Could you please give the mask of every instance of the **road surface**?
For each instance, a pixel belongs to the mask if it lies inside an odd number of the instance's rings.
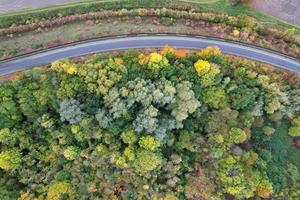
[[[111,38],[105,38],[77,43],[48,50],[15,58],[0,62],[0,75],[5,75],[27,69],[35,66],[46,65],[58,59],[74,57],[93,53],[138,48],[154,48],[161,47],[167,44],[178,48],[193,49],[200,49],[212,45],[218,46],[224,53],[244,57],[273,65],[277,67],[300,73],[300,60],[295,59],[275,52],[248,45],[244,45],[230,41],[220,40],[213,38],[194,37],[182,36],[169,36],[165,35],[145,36],[139,35],[141,36],[127,37],[123,37],[123,36]]]

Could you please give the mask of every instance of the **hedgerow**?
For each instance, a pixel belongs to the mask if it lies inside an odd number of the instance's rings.
[[[33,31],[42,34],[50,29],[58,26],[67,25],[76,22],[80,22],[84,21],[88,24],[96,24],[103,20],[109,20],[113,19],[121,23],[125,20],[147,22],[145,27],[135,30],[128,30],[120,31],[121,34],[128,34],[145,32],[158,33],[154,30],[146,28],[148,21],[152,21],[156,25],[166,29],[165,22],[180,23],[187,27],[192,27],[193,31],[179,30],[179,33],[192,35],[199,34],[239,41],[256,45],[275,50],[296,57],[300,57],[300,52],[299,48],[300,42],[298,35],[294,34],[292,30],[281,30],[267,26],[253,18],[246,15],[232,16],[225,14],[203,11],[198,9],[194,9],[190,6],[186,7],[184,3],[178,3],[172,4],[172,1],[164,2],[165,7],[162,6],[156,7],[162,3],[155,0],[152,1],[147,1],[145,5],[138,2],[131,1],[111,2],[104,3],[104,7],[97,7],[100,5],[90,6],[83,6],[83,10],[76,8],[68,8],[49,11],[50,16],[45,16],[48,12],[34,12],[28,16],[23,16],[19,15],[0,18],[0,22],[5,24],[0,30],[0,37],[4,39],[14,37],[23,37],[22,33]],[[48,48],[80,40],[118,34],[118,32],[110,33],[97,31],[97,34],[89,35],[84,34],[79,38],[72,38],[64,41],[58,40],[51,41],[44,44],[33,44],[26,48],[10,50],[4,49],[0,52],[1,59],[4,59],[44,48]],[[210,52],[211,50],[207,48],[206,52],[201,52],[205,59],[205,53],[211,53],[212,57],[218,54],[218,52]],[[175,52],[178,56],[185,55],[185,51],[177,51]],[[154,70],[155,68],[155,63],[149,63]],[[10,21],[8,24],[4,21]]]
[[[46,70],[30,70],[16,80],[0,82],[0,91],[2,95],[0,107],[1,126],[0,131],[0,170],[1,196],[12,197],[19,196],[19,199],[189,199],[224,199],[224,195],[240,199],[254,198],[298,199],[300,186],[299,159],[299,97],[300,83],[299,76],[278,70],[246,60],[225,55],[216,47],[209,47],[195,53],[166,46],[161,51],[149,52],[128,52],[111,56],[95,55],[76,63],[71,60],[56,61]],[[278,149],[273,143],[279,135],[287,139],[278,142],[291,154],[277,155]]]
[[[260,22],[255,18],[245,15],[232,16],[227,14],[210,12],[194,9],[190,6],[187,8],[179,3],[172,5],[172,1],[166,1],[163,8],[162,2],[157,3],[157,0],[153,0],[148,4],[144,4],[133,2],[111,2],[100,4],[96,6],[93,4],[87,6],[85,5],[80,8],[56,9],[45,12],[38,12],[30,14],[9,16],[0,18],[0,36],[8,36],[12,37],[16,34],[36,30],[42,30],[78,21],[99,20],[109,18],[132,17],[151,17],[177,19],[188,19],[203,22],[220,26],[226,26],[231,27],[233,36],[242,40],[248,39],[252,42],[256,39],[253,34],[263,37],[266,36],[271,36],[278,40],[280,39],[294,47],[299,47],[300,43],[299,37],[290,30],[273,28]],[[205,51],[210,51],[209,49]]]

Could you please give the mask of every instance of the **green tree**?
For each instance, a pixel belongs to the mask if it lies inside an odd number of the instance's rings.
[[[141,150],[137,152],[135,160],[133,162],[133,166],[136,171],[142,174],[146,174],[158,168],[162,163],[162,159],[160,155],[151,151],[145,150]]]
[[[68,160],[72,160],[76,159],[76,158],[78,155],[79,149],[77,147],[73,146],[70,146],[66,148],[63,153],[65,158]]]
[[[138,138],[135,132],[133,131],[135,130],[130,129],[129,130],[125,130],[121,135],[121,139],[122,139],[124,143],[129,144],[134,144],[138,139]]]
[[[76,195],[76,192],[72,185],[70,183],[63,181],[65,182],[57,182],[51,185],[50,186],[48,190],[47,196],[47,200],[53,200],[70,199],[75,199]]]
[[[242,129],[238,128],[231,128],[229,132],[229,141],[233,143],[238,144],[244,142],[247,138],[247,134]]]
[[[176,97],[176,101],[171,105],[170,106],[172,109],[171,115],[175,118],[176,122],[176,126],[177,128],[181,128],[183,126],[182,122],[186,119],[188,118],[189,114],[191,114],[195,112],[201,105],[201,103],[195,98],[195,94],[191,88],[193,83],[186,81],[183,82],[176,85],[177,94]]]
[[[111,58],[107,59],[103,59],[99,60],[95,59],[91,61],[91,60],[86,61],[86,62],[79,66],[78,72],[79,76],[83,79],[87,86],[87,90],[91,93],[96,91],[98,95],[99,94],[103,95],[108,93],[109,89],[113,87],[119,80],[121,80],[122,76],[127,74],[127,70],[123,63],[123,59],[114,59]]]
[[[80,77],[68,75],[69,74],[62,74],[61,77],[60,81],[58,84],[57,96],[59,99],[76,98],[80,98],[85,99],[86,89],[84,83],[80,78]]]
[[[225,92],[223,88],[219,87],[210,87],[205,90],[203,96],[203,101],[213,108],[217,109],[225,107],[228,103],[228,99]]]
[[[204,199],[213,200],[214,198],[215,188],[211,178],[207,175],[207,171],[203,169],[201,169],[201,166],[197,166],[200,167],[200,171],[199,171],[188,178],[187,183],[185,187],[184,193],[186,198],[189,200],[199,199]]]
[[[63,121],[67,121],[72,124],[73,124],[77,123],[81,121],[85,114],[85,113],[81,111],[81,107],[80,102],[74,99],[68,99],[61,102],[60,105],[59,111],[61,120]]]
[[[11,84],[7,83],[0,83],[0,128],[10,128],[19,123],[22,118],[21,114],[20,109],[17,103],[17,99],[15,94],[18,92],[16,90]]]
[[[6,151],[2,151],[0,154],[0,168],[1,168],[7,171],[13,171],[19,168],[21,164],[22,161],[21,154],[19,151],[15,150],[8,150]]]
[[[249,88],[245,85],[240,85],[230,93],[231,103],[233,108],[236,109],[243,109],[254,103],[258,93],[259,93],[259,89],[257,88]]]
[[[180,150],[188,150],[192,152],[194,152],[195,151],[197,147],[195,141],[196,137],[195,133],[184,130],[182,131],[180,131],[179,134],[178,140],[175,144],[177,149],[178,148]]]
[[[226,193],[233,195],[236,199],[246,199],[255,196],[257,188],[258,188],[260,181],[264,178],[258,170],[252,167],[253,163],[249,166],[245,165],[241,159],[237,156],[228,156],[218,161],[217,175],[219,182],[220,180],[220,185]]]
[[[55,106],[56,102],[56,97],[54,87],[52,83],[51,74],[46,72],[44,73],[40,70],[33,70],[25,75],[18,83],[17,88],[17,96],[19,105],[22,112],[26,117],[32,120],[36,120],[40,114],[46,111],[51,109]]]
[[[155,138],[151,136],[142,136],[139,140],[139,146],[144,149],[147,150],[154,151],[161,145],[159,141]]]
[[[18,136],[15,132],[10,131],[10,129],[6,128],[2,129],[0,129],[0,142],[3,144],[10,146],[14,146],[16,144]]]

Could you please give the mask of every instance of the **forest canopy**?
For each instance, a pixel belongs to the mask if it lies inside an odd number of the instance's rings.
[[[252,198],[300,199],[300,80],[297,74],[279,70],[248,60],[222,54],[218,47],[208,47],[196,52],[166,47],[156,51],[129,51],[112,55],[96,54],[80,61],[68,60],[55,61],[50,68],[30,70],[15,80],[0,82],[0,198],[6,200],[16,199],[20,200],[45,199],[51,200],[72,199],[177,200],[220,200],[229,198],[242,199]]]

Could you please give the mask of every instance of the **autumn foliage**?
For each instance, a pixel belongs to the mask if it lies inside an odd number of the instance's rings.
[[[208,47],[195,52],[166,46],[158,51],[128,51],[109,55],[99,54],[76,60],[66,59],[53,62],[50,68],[29,70],[16,80],[0,82],[0,199],[47,199],[51,200],[66,199],[112,199],[137,200],[141,199],[174,200],[218,200],[228,196],[238,199],[260,198],[289,199],[299,199],[300,176],[299,167],[299,140],[300,82],[290,85],[287,79],[282,78],[281,73],[248,60],[226,56],[216,47]]]

